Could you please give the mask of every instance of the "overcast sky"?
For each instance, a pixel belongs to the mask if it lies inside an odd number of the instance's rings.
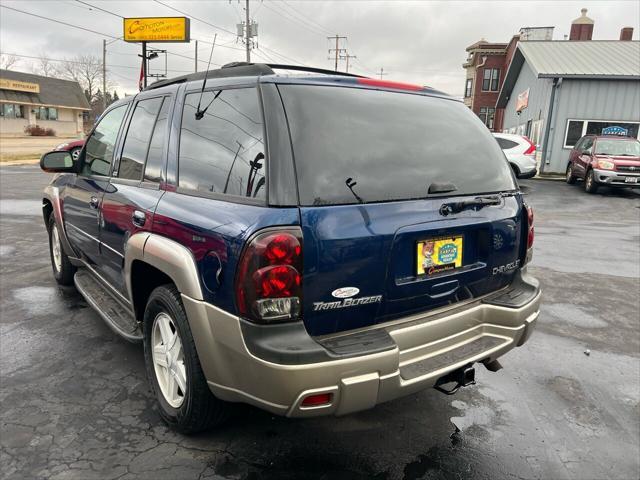
[[[634,40],[638,39],[640,28],[640,5],[639,1],[512,1],[490,2],[374,1],[250,0],[250,15],[259,25],[258,49],[253,51],[252,60],[285,63],[299,63],[333,69],[333,61],[328,60],[328,35],[338,34],[349,38],[339,46],[358,58],[351,60],[351,72],[373,76],[382,68],[389,74],[383,78],[432,86],[455,95],[463,95],[464,71],[461,66],[467,56],[464,48],[482,38],[496,42],[506,42],[523,26],[555,26],[554,39],[560,40],[569,32],[571,21],[579,16],[581,7],[588,7],[588,16],[595,20],[594,40],[618,39],[621,26],[634,26]],[[102,56],[102,36],[2,8],[0,12],[0,52],[31,56],[46,55],[53,59],[62,59],[89,53]],[[181,16],[178,12],[153,1],[82,1],[113,13],[106,13],[74,0],[21,1],[1,0],[0,4],[118,37],[122,35],[122,16]],[[207,22],[233,32],[243,16],[245,0],[193,1],[161,0],[166,4]],[[110,76],[120,92],[135,93],[139,70],[139,45],[115,41],[108,46],[107,63]],[[191,18],[191,38],[210,42],[218,32],[217,46],[213,53],[212,63],[217,64],[244,60],[243,46],[231,34]],[[170,54],[168,58],[169,77],[193,71],[194,60]],[[165,44],[157,46],[193,59],[195,44]],[[211,46],[201,42],[199,48],[199,70],[205,69]],[[30,71],[30,59],[23,58],[14,70]],[[341,60],[340,70],[346,66]]]

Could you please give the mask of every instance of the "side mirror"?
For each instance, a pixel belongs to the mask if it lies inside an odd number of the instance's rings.
[[[72,158],[70,152],[66,151],[52,151],[47,153],[46,153],[41,157],[40,166],[43,171],[52,173],[75,172],[76,168]]]

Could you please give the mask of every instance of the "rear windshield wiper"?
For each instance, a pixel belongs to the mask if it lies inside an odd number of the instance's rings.
[[[445,203],[441,205],[439,212],[441,215],[446,216],[451,214],[458,213],[464,210],[471,209],[477,211],[486,206],[495,205],[500,205],[502,202],[502,197],[499,195],[492,195],[494,196],[476,197],[472,199],[457,202]]]

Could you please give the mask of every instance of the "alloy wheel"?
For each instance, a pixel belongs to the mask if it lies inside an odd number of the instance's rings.
[[[175,323],[167,313],[161,312],[154,319],[151,338],[152,342],[152,357],[154,370],[157,382],[164,398],[171,407],[179,408],[184,401],[187,388],[187,379],[182,342]]]
[[[51,241],[52,255],[56,272],[60,272],[62,269],[62,254],[59,236],[58,227],[54,224],[52,229],[51,236]]]

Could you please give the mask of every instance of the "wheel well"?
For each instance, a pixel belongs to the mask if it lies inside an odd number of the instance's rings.
[[[47,198],[43,199],[43,216],[46,228],[49,229],[49,218],[51,214],[53,211],[53,207],[51,203]]]
[[[510,163],[510,165],[512,169],[515,173],[517,175],[521,174],[519,169],[518,166],[513,163]]]
[[[171,284],[175,284],[170,277],[160,270],[142,261],[137,260],[132,263],[130,275],[131,281],[132,298],[135,316],[138,321],[143,321],[144,313],[149,296],[154,289],[162,285]]]

